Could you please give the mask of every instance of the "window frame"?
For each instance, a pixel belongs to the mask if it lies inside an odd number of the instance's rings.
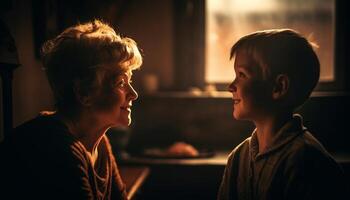
[[[196,0],[174,0],[174,49],[175,47],[174,55],[175,63],[174,75],[175,85],[173,89],[178,90],[186,90],[191,87],[197,87],[203,89],[207,84],[205,81],[205,11],[205,0],[200,1]],[[350,51],[350,45],[346,36],[350,34],[350,30],[346,27],[350,27],[349,23],[346,19],[350,17],[345,5],[344,1],[339,0],[335,0],[335,10],[334,59],[334,81],[324,82],[319,82],[314,91],[317,92],[332,92],[349,93],[349,79],[345,78],[349,75],[349,67],[345,67],[350,65],[350,57],[345,53]],[[226,91],[229,83],[216,83],[215,86],[220,91]]]

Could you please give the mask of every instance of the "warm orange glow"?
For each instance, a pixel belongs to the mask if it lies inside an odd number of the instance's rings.
[[[229,59],[229,55],[230,49],[234,42],[244,35],[258,30],[278,28],[291,28],[298,31],[319,45],[319,48],[315,50],[320,60],[321,66],[321,81],[334,81],[334,30],[335,0],[326,1],[322,0],[310,1],[290,1],[268,0],[208,0],[206,3],[206,61],[205,81],[209,83],[226,83],[232,81],[234,77],[233,64]]]

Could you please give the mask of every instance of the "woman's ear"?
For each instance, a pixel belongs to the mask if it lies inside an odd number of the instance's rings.
[[[274,85],[273,89],[272,94],[273,99],[280,99],[286,96],[287,93],[289,89],[290,82],[289,77],[285,74],[280,74],[276,76]]]
[[[87,107],[92,105],[91,97],[90,96],[86,90],[85,91],[81,85],[81,81],[75,81],[74,84],[73,89],[76,100],[83,106],[87,106]]]

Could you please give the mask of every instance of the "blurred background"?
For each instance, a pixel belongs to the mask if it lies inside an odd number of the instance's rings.
[[[305,124],[324,145],[331,152],[347,167],[349,166],[350,136],[347,121],[349,114],[349,38],[348,12],[343,0],[264,0],[206,0],[78,0],[74,1],[44,0],[2,0],[0,4],[2,34],[6,32],[12,40],[1,41],[2,49],[0,56],[1,84],[1,92],[0,142],[4,137],[7,127],[14,127],[36,116],[41,110],[53,110],[53,98],[40,61],[39,50],[44,41],[51,38],[69,26],[94,19],[100,19],[110,24],[121,35],[133,38],[141,49],[144,57],[144,63],[140,70],[135,72],[133,82],[140,98],[134,102],[132,115],[133,121],[128,129],[111,130],[111,141],[117,151],[133,155],[138,155],[148,148],[165,148],[177,141],[182,141],[192,145],[200,151],[207,152],[228,152],[250,135],[254,127],[252,123],[232,119],[232,102],[230,94],[225,89],[234,78],[233,63],[229,61],[229,53],[231,45],[240,37],[255,30],[290,27],[297,30],[318,44],[317,53],[321,62],[321,79],[313,95],[298,112],[303,115]],[[214,199],[226,159],[218,165],[209,165],[193,173],[192,165],[187,165],[175,172],[170,164],[165,169],[153,164],[153,171],[159,171],[146,184],[143,192],[144,198],[155,198],[153,187],[158,186],[157,196],[178,189],[183,195],[180,199],[190,194],[202,199]],[[189,183],[179,187],[176,175],[165,180],[162,173],[170,173],[191,174],[190,178],[179,181]],[[204,174],[208,177],[202,180],[206,187],[199,187],[200,181],[192,181]],[[166,180],[170,187],[162,187]],[[2,48],[10,43],[12,48]]]

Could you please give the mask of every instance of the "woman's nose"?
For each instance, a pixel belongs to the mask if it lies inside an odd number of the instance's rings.
[[[138,98],[138,94],[134,88],[130,85],[129,89],[130,97],[131,100],[136,100]]]

